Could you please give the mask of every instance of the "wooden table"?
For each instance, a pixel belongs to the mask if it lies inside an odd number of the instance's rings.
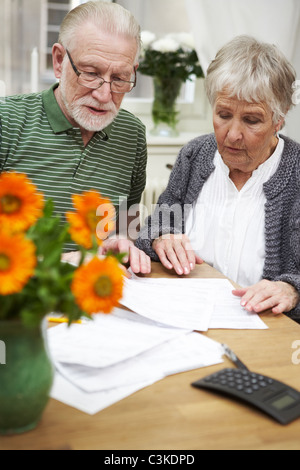
[[[25,449],[48,450],[65,449],[80,450],[96,449],[115,450],[160,450],[275,449],[300,449],[300,419],[286,426],[282,426],[259,411],[223,397],[218,397],[208,392],[193,388],[190,384],[197,379],[228,366],[234,367],[228,359],[224,359],[224,363],[217,365],[170,376],[126,398],[95,415],[91,416],[51,399],[45,411],[41,422],[35,430],[19,436],[0,437],[0,449],[21,450]],[[205,334],[212,339],[228,344],[252,371],[258,372],[285,382],[300,391],[300,365],[293,364],[292,356],[295,351],[292,347],[293,342],[300,341],[300,326],[283,315],[275,317],[267,313],[262,315],[264,322],[269,326],[269,330],[210,330]],[[205,264],[197,267],[190,277],[224,277]],[[152,277],[171,276],[159,264],[154,264]],[[113,452],[106,452],[109,457]]]

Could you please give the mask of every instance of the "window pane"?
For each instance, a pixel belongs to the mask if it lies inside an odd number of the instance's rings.
[[[58,38],[58,33],[56,32],[48,32],[47,37],[47,46],[48,48],[52,48],[53,44],[57,42]]]
[[[52,70],[53,67],[52,54],[48,53],[50,54],[47,54],[47,69]]]
[[[54,0],[52,1],[48,1],[48,3],[64,4],[69,5],[70,1],[71,0]]]
[[[62,22],[67,13],[67,11],[65,10],[58,10],[51,8],[49,8],[48,11],[48,24],[51,25],[55,25],[60,26],[60,25]]]

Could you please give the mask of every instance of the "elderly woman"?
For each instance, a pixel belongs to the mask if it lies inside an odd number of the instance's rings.
[[[160,197],[154,215],[148,218],[136,244],[154,260],[159,261],[168,269],[174,269],[180,275],[190,273],[197,263],[206,262],[243,287],[232,292],[241,298],[241,305],[249,311],[260,312],[271,308],[274,314],[286,312],[293,319],[300,321],[300,145],[278,133],[284,124],[285,117],[293,103],[293,85],[296,79],[294,69],[275,46],[260,43],[251,37],[243,36],[235,39],[221,49],[209,67],[206,80],[206,89],[213,111],[214,134],[202,136],[192,141],[182,149],[173,170],[166,190]]]

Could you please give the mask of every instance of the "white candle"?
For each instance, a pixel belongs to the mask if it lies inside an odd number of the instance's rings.
[[[38,51],[36,47],[32,50],[31,57],[31,92],[34,93],[38,92],[39,74],[39,66],[38,64],[39,60]]]

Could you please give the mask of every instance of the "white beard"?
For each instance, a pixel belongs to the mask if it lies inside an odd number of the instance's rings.
[[[101,130],[105,128],[114,120],[118,113],[118,111],[114,103],[103,105],[88,98],[81,98],[75,102],[70,105],[64,99],[64,104],[68,112],[74,121],[82,128],[88,131],[96,132]],[[85,106],[108,111],[108,113],[103,116],[97,116],[92,114]]]
[[[116,106],[113,102],[106,104],[102,104],[90,96],[88,97],[83,97],[71,103],[69,103],[66,97],[66,89],[67,85],[63,72],[60,82],[61,94],[61,98],[70,118],[78,124],[82,129],[93,132],[97,132],[105,128],[114,120],[118,113],[118,110]],[[85,108],[86,106],[107,111],[109,112],[103,116],[93,115],[89,110]]]

